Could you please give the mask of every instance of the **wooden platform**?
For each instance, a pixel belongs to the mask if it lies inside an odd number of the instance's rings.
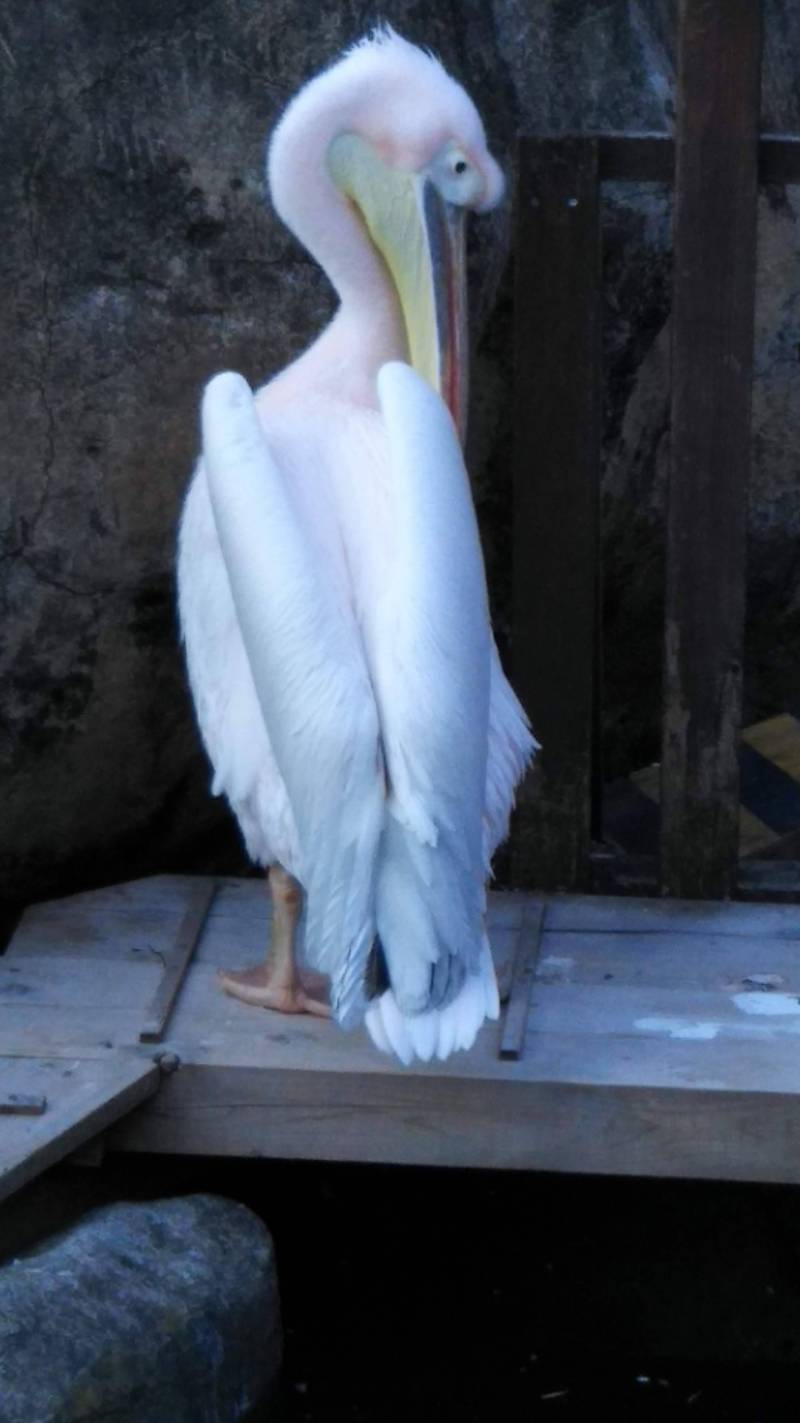
[[[114,1150],[426,1164],[800,1182],[800,908],[786,905],[717,905],[587,897],[492,895],[490,918],[493,946],[506,990],[516,967],[516,990],[500,1022],[486,1027],[471,1054],[406,1070],[375,1051],[362,1031],[347,1036],[323,1020],[279,1018],[224,997],[214,984],[217,967],[254,961],[263,950],[266,905],[260,882],[159,877],[29,908],[0,966],[1,1097],[45,1098],[39,1115],[0,1115],[0,1158],[8,1191],[103,1128]],[[181,988],[193,928],[203,930]],[[519,1060],[501,1057],[518,1038]]]

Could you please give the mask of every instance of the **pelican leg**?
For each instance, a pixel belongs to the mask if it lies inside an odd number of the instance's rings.
[[[321,999],[310,996],[297,968],[295,949],[295,936],[302,903],[302,891],[296,880],[279,865],[274,865],[267,871],[267,880],[273,904],[272,932],[265,961],[248,969],[237,971],[220,971],[219,984],[223,991],[250,1004],[290,1014],[308,1013],[320,1016],[330,1016],[330,1005]]]

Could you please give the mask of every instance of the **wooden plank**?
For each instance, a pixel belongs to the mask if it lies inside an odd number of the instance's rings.
[[[518,931],[508,1005],[503,1020],[499,1054],[502,1059],[517,1060],[521,1057],[527,1033],[530,999],[539,955],[541,932],[545,910],[544,900],[535,900],[530,906]]]
[[[544,748],[519,796],[512,855],[514,882],[533,888],[577,888],[586,882],[591,821],[593,710],[597,676],[598,587],[599,339],[600,228],[597,142],[593,139],[522,139],[519,152],[519,196],[517,206],[515,310],[514,599],[512,646],[515,684]]]
[[[0,1022],[8,1019],[8,1011],[20,1006],[63,1009],[83,1012],[88,1026],[96,1023],[96,1009],[101,1008],[138,1009],[142,1018],[163,974],[162,962],[152,955],[132,961],[116,961],[110,956],[105,960],[73,958],[66,960],[58,953],[0,959]]]
[[[19,1092],[13,1092],[0,1095],[0,1116],[42,1116],[47,1108],[47,1099],[44,1095]]]
[[[594,892],[618,896],[637,895],[656,895],[659,891],[658,861],[655,855],[626,853],[622,856],[605,848],[601,851],[593,849],[590,857],[591,869],[591,887]],[[800,858],[772,858],[772,848],[767,846],[767,852],[759,851],[759,858],[740,860],[737,878],[737,893],[740,898],[756,900],[770,900],[800,903]]]
[[[797,909],[792,905],[727,903],[643,897],[617,898],[603,895],[591,896],[554,895],[548,899],[545,926],[546,932],[561,931],[628,933],[638,937],[647,934],[667,935],[674,932],[707,936],[745,936],[755,939],[784,938],[794,941],[800,932],[800,920]],[[691,964],[687,962],[687,971],[691,973]]]
[[[662,780],[662,882],[666,893],[724,899],[735,887],[738,816],[738,744],[740,729],[743,621],[745,585],[745,518],[749,463],[755,273],[760,64],[760,7],[755,0],[681,0],[676,178],[672,377],[673,381],[670,488],[668,497]]]
[[[569,1033],[584,1039],[587,1058],[599,1050],[599,1039],[616,1043],[642,1036],[658,1036],[667,1055],[672,1042],[696,1041],[710,1076],[713,1070],[720,1084],[746,1086],[755,1091],[768,1090],[776,1084],[772,1078],[751,1080],[746,1076],[747,1054],[740,1053],[740,1045],[755,1041],[774,1043],[781,1039],[797,1044],[800,1037],[800,1003],[797,991],[762,991],[756,986],[700,989],[693,984],[664,988],[648,982],[636,983],[539,980],[534,993],[536,1032],[556,1040]],[[800,1091],[800,1059],[792,1066],[791,1086],[793,1091]],[[763,966],[765,979],[772,962],[769,957],[755,960],[756,973]]]
[[[566,1081],[479,1081],[441,1077],[423,1082],[400,1073],[380,1079],[369,1097],[359,1076],[316,1079],[301,1072],[277,1072],[269,1076],[257,1070],[185,1068],[167,1083],[153,1104],[130,1115],[111,1135],[110,1145],[117,1150],[464,1167],[755,1181],[800,1182],[800,1121],[794,1096],[776,1092],[722,1091],[713,1086],[612,1087]],[[663,1054],[663,1045],[648,1045],[653,1061]]]
[[[117,920],[130,916],[138,917],[144,909],[155,913],[181,913],[182,903],[178,892],[191,889],[198,876],[164,874],[106,886],[55,899],[32,904],[26,909],[21,929],[40,920],[56,918],[60,923],[81,918],[85,915],[110,914]]]
[[[148,1060],[120,1057],[107,1063],[76,1061],[69,1065],[59,1060],[1,1058],[4,1090],[9,1083],[24,1096],[47,1097],[48,1109],[43,1115],[5,1118],[0,1126],[0,1200],[4,1198],[90,1139],[129,1110],[137,1106],[157,1089],[160,1079],[157,1067]]]
[[[98,1006],[88,1011],[79,1005],[66,1006],[30,1004],[26,1002],[7,1004],[0,1003],[0,1056],[15,1055],[38,1057],[66,1056],[110,1058],[119,1047],[126,1048],[136,1043],[142,1020],[141,1009]]]
[[[156,1043],[161,1041],[216,892],[216,881],[199,879],[187,890],[185,911],[175,940],[168,953],[164,972],[149,1009],[146,1023],[139,1035],[140,1043]]]
[[[158,962],[174,940],[185,906],[185,898],[198,883],[198,877],[174,875],[153,877],[116,886],[111,886],[29,906],[25,911],[4,956],[4,962],[11,963],[22,957],[27,961],[32,954],[60,955],[67,959],[119,960],[123,958]]]
[[[672,184],[674,178],[674,143],[669,137],[654,135],[603,134],[599,136],[599,164],[601,181],[659,182]],[[800,184],[800,140],[793,138],[769,138],[761,138],[758,149],[758,171],[760,184]]]
[[[536,982],[640,987],[644,985],[671,990],[679,995],[687,989],[687,966],[691,966],[691,986],[697,990],[740,993],[760,984],[785,994],[800,994],[800,937],[765,939],[756,936],[670,933],[651,934],[553,930],[543,933],[536,975]]]
[[[28,907],[2,961],[6,965],[31,964],[34,958],[47,957],[50,972],[56,971],[56,959],[64,959],[64,972],[73,973],[75,960],[120,964],[124,962],[161,965],[178,931],[187,895],[200,884],[215,882],[187,876],[159,876],[118,887],[120,894],[104,889]],[[271,903],[262,877],[219,879],[195,955],[199,961],[234,963],[264,953],[271,920]],[[487,895],[489,928],[513,928],[520,923],[524,896],[516,892],[492,891]],[[226,945],[224,960],[212,956],[220,944]]]

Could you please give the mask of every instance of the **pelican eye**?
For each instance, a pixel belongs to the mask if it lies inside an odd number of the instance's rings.
[[[457,206],[474,206],[481,198],[484,185],[483,179],[479,171],[459,146],[450,141],[436,154],[426,170],[428,177],[447,201]]]

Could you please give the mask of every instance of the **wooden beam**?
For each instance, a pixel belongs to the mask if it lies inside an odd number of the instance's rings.
[[[499,1053],[501,1059],[515,1061],[521,1058],[527,1033],[531,994],[539,955],[545,908],[544,900],[538,899],[527,903],[518,933],[510,994],[503,1022]]]
[[[201,934],[216,892],[216,881],[203,878],[196,879],[186,890],[187,900],[186,909],[173,945],[165,956],[164,972],[149,1008],[146,1024],[139,1034],[139,1041],[144,1044],[153,1044],[161,1041],[181,986]]]
[[[613,134],[603,134],[598,137],[600,181],[662,182],[670,184],[674,181],[675,147],[672,139],[664,136]],[[796,138],[761,138],[758,151],[758,175],[760,184],[800,184],[800,141]]]
[[[681,0],[676,167],[671,468],[668,506],[662,773],[662,888],[673,896],[726,897],[735,886],[738,830],[738,749],[740,729],[745,568],[745,519],[749,461],[755,273],[760,63],[760,8],[757,0]]]
[[[600,247],[598,149],[595,139],[521,139],[516,246],[513,664],[516,686],[544,748],[519,798],[512,865],[515,883],[532,887],[576,888],[586,881],[591,820],[593,713],[598,655],[598,558],[597,495],[599,456]]]

